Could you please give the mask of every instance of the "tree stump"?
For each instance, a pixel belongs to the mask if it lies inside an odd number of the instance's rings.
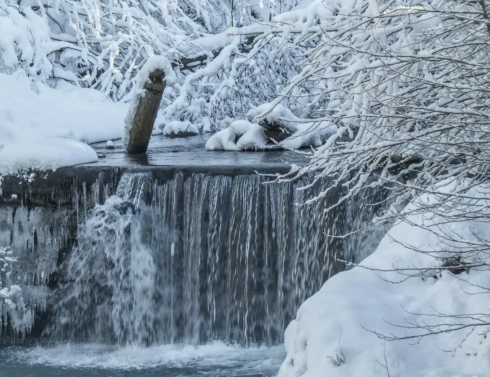
[[[126,151],[129,154],[135,154],[146,153],[158,111],[165,87],[164,74],[163,70],[158,69],[150,73],[149,78],[145,83],[143,88],[145,92],[139,100],[130,131]]]

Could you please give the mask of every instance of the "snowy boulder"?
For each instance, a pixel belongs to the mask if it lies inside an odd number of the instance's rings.
[[[264,133],[264,129],[257,124],[242,120],[231,123],[229,127],[214,134],[207,142],[205,146],[206,150],[229,150],[233,151],[246,150],[262,150],[267,148],[267,140]]]
[[[188,121],[173,121],[160,126],[162,127],[163,135],[170,137],[187,137],[196,135],[200,134],[198,127]]]
[[[270,143],[278,143],[286,148],[293,149],[297,149],[310,146],[318,147],[331,135],[337,130],[337,127],[328,122],[314,122],[302,120],[293,114],[291,110],[279,104],[272,108],[269,104],[264,104],[249,111],[247,115],[259,120],[258,124],[263,127],[265,136]]]

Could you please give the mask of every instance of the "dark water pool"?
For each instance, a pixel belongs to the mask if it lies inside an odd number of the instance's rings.
[[[6,346],[0,347],[0,377],[56,377],[60,376],[81,377],[95,376],[99,377],[195,377],[199,376],[220,377],[271,377],[276,375],[285,354],[282,346],[267,348],[245,348],[226,345],[222,343],[215,343],[198,347],[173,345],[155,346],[147,348],[131,347],[114,347],[88,344],[82,345],[61,345],[50,347],[42,346]]]

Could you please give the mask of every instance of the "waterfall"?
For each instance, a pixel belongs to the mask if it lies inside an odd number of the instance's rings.
[[[95,341],[125,343],[130,341],[140,343],[149,342],[150,325],[153,319],[153,293],[155,286],[155,266],[151,254],[142,243],[138,222],[133,213],[133,205],[115,196],[109,198],[104,205],[97,206],[91,215],[79,230],[78,241],[71,254],[67,264],[66,284],[56,292],[61,304],[56,306],[56,330],[60,337],[70,337],[77,334],[84,339]]]
[[[0,307],[2,329],[11,328],[18,332],[30,331],[60,341],[145,345],[182,343],[203,344],[217,340],[240,345],[281,344],[285,327],[296,315],[296,309],[332,275],[347,268],[338,259],[357,262],[374,250],[385,231],[383,227],[369,226],[347,238],[330,237],[351,232],[373,217],[380,207],[364,205],[379,202],[384,194],[374,189],[360,201],[347,201],[328,214],[323,210],[337,201],[341,189],[310,205],[302,205],[326,184],[320,182],[305,191],[296,189],[310,182],[308,178],[288,183],[269,183],[268,179],[255,174],[227,175],[166,171],[126,172],[121,175],[115,170],[114,174],[101,173],[100,179],[88,184],[76,182],[68,192],[65,187],[62,193],[65,205],[30,207],[24,205],[0,207],[0,250],[9,250],[9,272],[0,272],[0,289],[15,291],[16,311]],[[57,200],[54,188],[51,197]]]
[[[335,258],[355,260],[342,240],[330,238],[329,234],[348,230],[353,224],[346,206],[331,214],[322,210],[338,198],[330,197],[308,206],[296,205],[314,192],[296,191],[301,182],[285,184],[271,183],[257,175],[228,176],[178,173],[161,182],[144,173],[124,173],[115,194],[89,212],[85,223],[79,226],[77,243],[65,264],[66,283],[57,290],[54,300],[55,315],[46,332],[51,338],[61,340],[126,344],[162,344],[177,343],[200,344],[216,340],[245,345],[256,344],[276,344],[282,341],[284,329],[295,316],[297,308],[304,300],[317,291],[328,277],[344,268]],[[356,242],[364,242],[375,233],[370,231],[356,234]]]

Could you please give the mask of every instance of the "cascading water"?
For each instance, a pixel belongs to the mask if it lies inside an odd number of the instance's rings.
[[[84,225],[79,230],[78,241],[72,252],[67,265],[67,282],[56,294],[61,304],[56,306],[56,325],[54,330],[59,338],[71,338],[77,336],[84,340],[121,343],[134,342],[141,343],[150,342],[150,325],[153,319],[153,296],[156,270],[151,254],[142,243],[139,230],[139,224],[134,215],[134,207],[129,202],[125,202],[119,197],[113,196],[108,199],[104,205],[97,206]]]
[[[151,174],[124,173],[118,187],[117,194],[94,208],[79,229],[77,243],[64,265],[65,281],[54,296],[52,321],[45,333],[53,339],[75,341],[126,344],[167,344],[178,343],[201,344],[216,340],[244,345],[257,344],[275,344],[282,341],[283,331],[302,302],[317,290],[330,275],[344,268],[335,258],[357,260],[347,243],[356,242],[369,252],[376,246],[380,235],[369,228],[355,234],[355,241],[332,238],[328,235],[346,233],[373,216],[376,207],[357,213],[361,203],[346,203],[333,213],[326,213],[322,210],[338,198],[330,197],[307,206],[299,205],[318,188],[302,191],[295,190],[302,182],[283,184],[273,183],[263,184],[267,180],[257,175],[228,176],[178,173],[162,181],[155,180]]]

